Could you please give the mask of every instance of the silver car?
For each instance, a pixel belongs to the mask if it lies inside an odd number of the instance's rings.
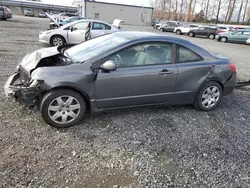
[[[106,22],[98,20],[89,20],[91,19],[81,20],[75,21],[60,27],[60,26],[52,17],[51,20],[53,20],[55,24],[57,24],[59,28],[51,30],[48,30],[40,33],[39,37],[39,41],[42,43],[50,44],[54,46],[62,46],[65,44],[77,44],[85,41],[85,36],[86,30],[89,24],[90,22],[91,24],[91,38],[95,38],[104,35],[112,33],[121,31],[120,27],[120,23],[124,21],[116,19],[112,25]]]

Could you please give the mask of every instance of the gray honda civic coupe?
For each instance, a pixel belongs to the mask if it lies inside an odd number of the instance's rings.
[[[6,95],[14,98],[22,104],[26,106],[33,106],[38,105],[42,116],[46,123],[57,128],[69,127],[78,123],[84,118],[85,113],[90,112],[97,112],[112,109],[154,105],[176,105],[193,104],[196,108],[204,111],[208,111],[217,107],[223,96],[231,93],[234,89],[236,82],[236,69],[229,58],[215,56],[191,42],[182,39],[150,33],[136,32],[121,32],[99,37],[72,47],[53,47],[41,49],[25,56],[21,62],[17,66],[15,74],[9,77],[4,87]]]

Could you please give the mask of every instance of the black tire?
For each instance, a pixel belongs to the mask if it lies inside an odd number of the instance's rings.
[[[209,111],[217,107],[221,100],[223,95],[223,91],[221,86],[218,82],[210,81],[211,82],[206,82],[206,83],[202,85],[196,97],[194,105],[197,109],[204,111]],[[218,101],[214,102],[214,105],[210,107],[204,107],[206,106],[201,103],[206,101],[204,100],[211,100],[210,98],[208,99],[203,100],[203,97],[202,97],[204,93],[205,93],[208,88],[217,88],[217,90],[219,93],[218,100],[216,99]]]
[[[209,33],[208,38],[212,40],[215,39],[215,35],[214,34],[210,34]]]
[[[65,45],[66,41],[65,40],[62,36],[58,35],[54,35],[56,36],[52,36],[50,41],[51,45],[56,46],[61,46]],[[59,39],[61,41],[59,45],[59,41]],[[58,42],[58,43],[56,43],[56,39]]]
[[[196,37],[195,36],[193,32],[189,32],[188,35],[188,36],[192,37]]]
[[[221,37],[219,41],[222,42],[227,42],[227,37]]]
[[[67,89],[55,89],[57,90],[52,90],[44,95],[44,96],[41,102],[40,109],[41,114],[46,123],[50,125],[51,126],[58,128],[65,128],[70,127],[80,122],[83,118],[85,114],[86,110],[86,102],[81,94],[73,90]],[[72,121],[68,123],[62,124],[56,122],[51,119],[50,116],[49,107],[52,102],[52,101],[61,96],[70,96],[75,98],[80,105],[80,112],[76,112],[78,113],[78,116]],[[67,113],[66,111],[64,112],[55,112],[58,113]],[[67,115],[67,121],[69,116]]]
[[[181,35],[181,30],[178,29],[176,32],[177,35]]]

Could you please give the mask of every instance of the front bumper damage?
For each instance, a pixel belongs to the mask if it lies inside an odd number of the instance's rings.
[[[39,98],[40,91],[40,87],[38,83],[38,85],[27,85],[26,83],[22,82],[21,81],[20,77],[20,73],[16,73],[11,76],[8,79],[4,86],[4,91],[7,97],[10,98],[14,98],[23,105],[28,106],[26,107],[31,107],[36,105]]]

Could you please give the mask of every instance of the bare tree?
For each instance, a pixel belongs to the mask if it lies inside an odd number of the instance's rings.
[[[216,24],[217,24],[219,20],[219,16],[222,8],[222,6],[225,2],[225,0],[218,0],[217,8],[216,19]]]
[[[243,17],[243,21],[242,22],[244,23],[246,18],[246,14],[248,6],[248,0],[246,0],[245,9],[244,10]]]
[[[191,14],[192,10],[193,0],[189,0],[188,8],[187,19],[189,22],[191,19]]]
[[[180,13],[179,20],[182,21],[184,12],[183,9],[184,11],[184,0],[181,0],[180,9]]]
[[[206,8],[205,15],[205,20],[208,20],[208,11],[210,0],[207,0]]]
[[[225,18],[225,21],[224,21],[226,24],[228,17],[229,13],[232,1],[233,0],[229,0],[228,3],[227,10]]]
[[[238,13],[237,22],[238,24],[240,22],[240,18],[243,4],[243,0],[241,2],[240,8]]]
[[[193,6],[192,8],[192,12],[191,15],[193,19],[194,16],[195,9],[197,1],[198,0],[194,0]]]
[[[231,22],[231,19],[235,8],[236,0],[233,0],[232,4],[233,3],[231,7],[230,5],[230,10],[229,11],[227,23]]]

